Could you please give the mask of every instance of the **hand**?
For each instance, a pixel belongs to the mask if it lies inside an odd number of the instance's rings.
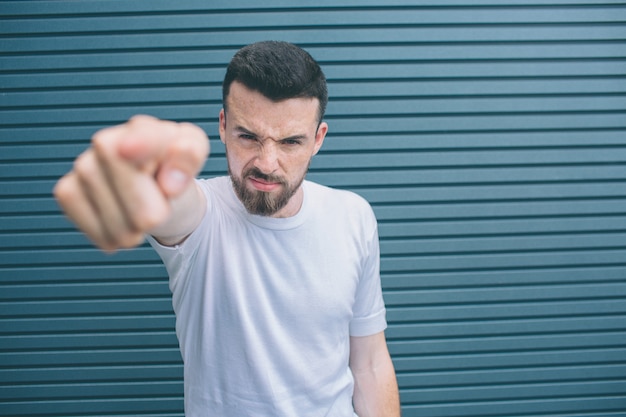
[[[171,220],[172,202],[186,194],[193,185],[193,179],[200,171],[208,155],[209,149],[208,139],[203,130],[192,124],[158,120],[148,116],[134,116],[127,123],[98,131],[92,138],[92,146],[75,160],[73,170],[59,180],[53,193],[64,212],[95,245],[106,251],[137,246],[143,242],[145,234]]]

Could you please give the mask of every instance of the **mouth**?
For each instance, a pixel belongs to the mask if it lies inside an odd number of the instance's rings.
[[[247,178],[249,182],[252,186],[255,189],[262,192],[271,192],[275,190],[281,186],[281,182],[276,182],[265,180],[261,178],[251,176]]]

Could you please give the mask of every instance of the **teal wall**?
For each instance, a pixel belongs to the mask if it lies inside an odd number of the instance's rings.
[[[319,0],[313,3],[282,0],[73,1],[0,1],[0,416],[182,416],[182,371],[166,274],[156,255],[147,246],[109,256],[99,253],[62,217],[51,195],[52,186],[87,145],[92,132],[140,113],[197,123],[212,137],[213,155],[202,172],[203,177],[225,174],[224,151],[216,135],[221,81],[227,61],[240,46],[263,39],[283,39],[304,46],[320,61],[328,77],[331,100],[328,110],[329,138],[312,165],[309,179],[360,193],[370,201],[380,222],[383,284],[390,325],[387,334],[400,385],[404,416],[626,417],[626,1]]]

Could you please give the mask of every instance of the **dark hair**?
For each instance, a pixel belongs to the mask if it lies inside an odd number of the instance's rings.
[[[226,100],[233,82],[238,81],[248,88],[259,92],[271,100],[279,101],[291,98],[315,98],[319,99],[318,122],[323,119],[328,99],[326,80],[324,74],[319,65],[309,53],[297,46],[290,43],[277,41],[263,41],[246,46],[237,52],[228,65],[222,88],[223,104],[226,111]]]

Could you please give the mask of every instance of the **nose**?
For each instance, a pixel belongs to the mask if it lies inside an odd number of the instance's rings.
[[[272,140],[265,140],[259,148],[259,153],[257,157],[255,162],[255,166],[265,174],[271,174],[275,172],[278,168],[278,155],[277,144]]]

